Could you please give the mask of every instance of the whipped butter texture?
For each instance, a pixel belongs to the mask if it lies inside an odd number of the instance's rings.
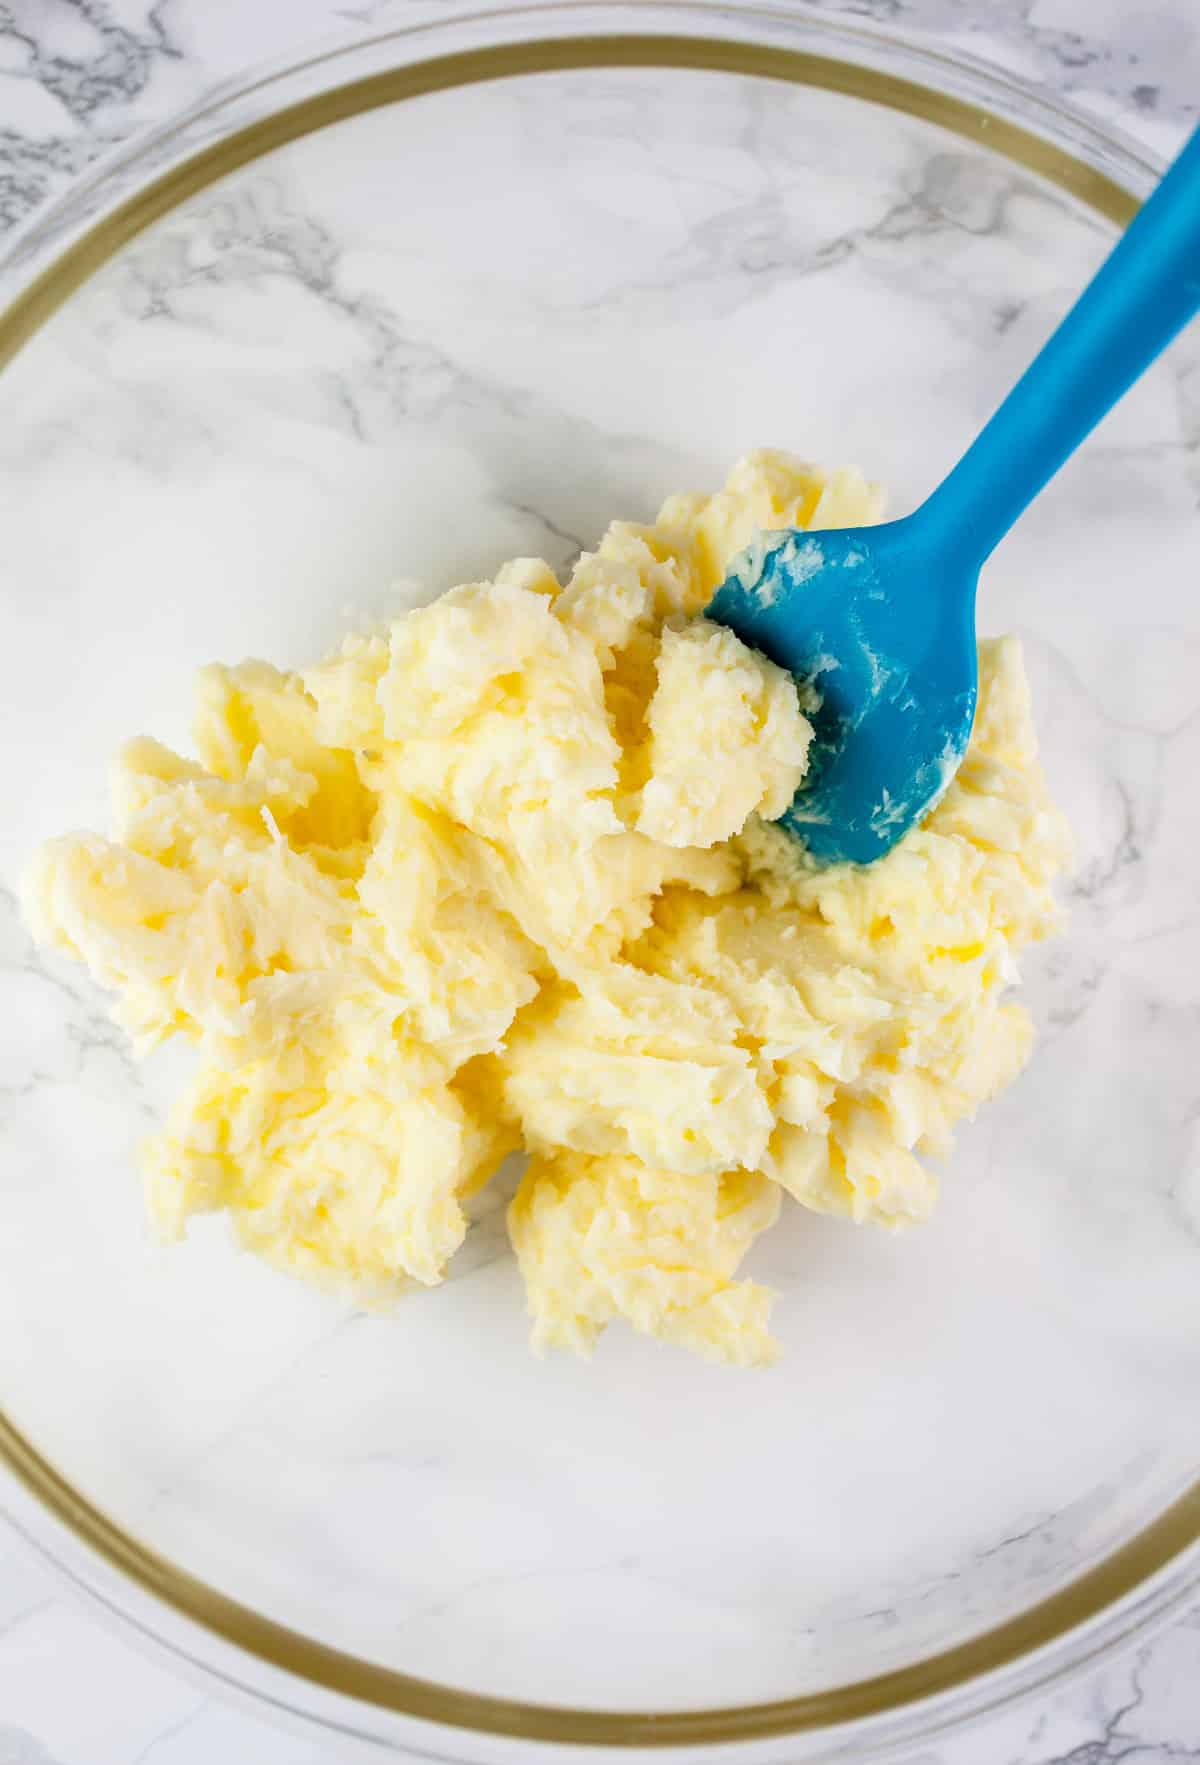
[[[1011,637],[980,644],[980,700],[969,752],[944,798],[923,823],[873,867],[810,868],[800,847],[771,825],[803,780],[810,730],[793,680],[700,615],[735,554],[767,529],[870,523],[881,512],[877,493],[853,470],[826,474],[776,452],[743,459],[718,495],[671,497],[651,527],[617,522],[562,586],[545,563],[522,558],[293,675],[256,661],[199,673],[192,761],[142,737],[124,747],[113,771],[113,838],[78,833],[45,845],[27,878],[26,909],[39,939],[87,963],[141,1054],[174,1035],[195,1043],[196,1074],[143,1154],[148,1211],[168,1238],[197,1213],[227,1210],[243,1244],[293,1273],[379,1301],[410,1282],[437,1283],[468,1229],[467,1204],[510,1151],[531,1154],[508,1218],[538,1345],[588,1350],[613,1318],[733,1364],[770,1360],[769,1291],[737,1275],[742,1257],[788,1197],[813,1210],[894,1227],[925,1218],[937,1192],[926,1157],[946,1152],[953,1126],[1014,1078],[1030,1052],[1031,1022],[1010,996],[1018,951],[1056,926],[1050,883],[1066,861],[1067,833],[1043,786],[1019,645]]]

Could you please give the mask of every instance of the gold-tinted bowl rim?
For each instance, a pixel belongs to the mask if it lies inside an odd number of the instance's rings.
[[[374,108],[422,95],[519,75],[573,69],[669,67],[769,78],[836,92],[910,114],[971,139],[1069,192],[1112,223],[1128,224],[1155,168],[1113,134],[1017,80],[963,56],[942,54],[890,32],[827,20],[794,5],[789,12],[670,1],[643,9],[643,17],[680,24],[680,32],[630,31],[634,8],[625,5],[621,29],[574,33],[572,18],[590,22],[606,8],[568,1],[450,18],[330,49],[226,88],[132,150],[153,165],[196,118],[367,48],[395,52],[397,64],[284,104],[171,163],[72,234],[32,276],[20,274],[27,247],[9,257],[20,290],[0,314],[0,369],[86,280],[136,234],[221,177],[296,138]],[[121,1528],[70,1483],[0,1409],[0,1461],[45,1511],[103,1564],[251,1663],[283,1672],[297,1689],[294,1699],[272,1687],[271,1701],[323,1721],[329,1716],[304,1704],[305,1684],[380,1715],[387,1713],[448,1729],[561,1745],[623,1747],[706,1746],[824,1732],[841,1747],[850,1726],[870,1721],[873,1736],[888,1744],[877,1719],[929,1710],[931,1720],[905,1726],[906,1747],[946,1723],[932,1714],[954,1693],[952,1721],[968,1718],[1088,1662],[1189,1599],[1200,1582],[1200,1478],[1148,1526],[1084,1575],[1012,1619],[915,1664],[816,1694],[741,1707],[665,1712],[568,1709],[474,1694],[391,1670],[336,1649],[259,1614],[179,1568]],[[437,53],[448,32],[521,19],[552,32]],[[186,1659],[254,1693],[253,1681],[204,1658],[204,1650],[159,1637]],[[804,38],[804,48],[780,46],[778,32],[787,29]],[[1156,1578],[1169,1584],[1131,1609]],[[750,41],[757,23],[776,41]],[[84,181],[103,191],[104,170]],[[385,1739],[375,1721],[359,1732]],[[343,1714],[337,1725],[352,1733],[357,1725]],[[1050,140],[1025,118],[1060,136]],[[1075,1637],[1073,1650],[1050,1649]],[[54,1545],[34,1539],[53,1558]]]

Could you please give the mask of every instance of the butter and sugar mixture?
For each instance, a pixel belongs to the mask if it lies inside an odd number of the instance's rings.
[[[164,1236],[179,1236],[192,1214],[226,1210],[243,1244],[293,1273],[380,1300],[409,1282],[438,1283],[468,1229],[467,1204],[510,1151],[531,1154],[508,1218],[538,1344],[587,1351],[612,1319],[739,1365],[771,1359],[770,1294],[737,1269],[784,1202],[893,1227],[923,1219],[936,1199],[927,1156],[946,1152],[954,1125],[1015,1077],[1030,1051],[1031,1022],[1011,996],[1019,950],[1056,926],[1051,883],[1066,861],[1067,831],[1045,794],[1019,646],[1011,637],[980,644],[980,703],[966,760],[937,809],[875,866],[817,869],[772,825],[803,780],[810,731],[791,677],[700,616],[732,557],[763,529],[868,523],[879,515],[878,494],[853,470],[826,474],[774,452],[743,459],[717,495],[671,497],[652,526],[616,522],[563,586],[544,563],[522,558],[291,675],[262,662],[203,668],[197,680],[194,760],[141,737],[124,747],[113,771],[113,835],[73,834],[43,847],[28,877],[27,912],[40,939],[88,964],[140,1054],[175,1035],[195,1044],[195,1075],[142,1153],[148,1209]]]

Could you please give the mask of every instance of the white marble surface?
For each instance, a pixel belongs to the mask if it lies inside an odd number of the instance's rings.
[[[71,178],[95,153],[167,114],[236,67],[330,32],[419,15],[402,0],[338,6],[319,0],[247,6],[243,0],[165,0],[149,8],[138,0],[12,0],[0,9],[0,220],[13,225]],[[273,1728],[216,1702],[141,1655],[72,1602],[41,1564],[6,1540],[0,1542],[0,1765],[199,1765],[216,1759],[267,1765],[335,1765],[338,1749]],[[840,0],[830,9],[893,20],[944,34],[1005,65],[1038,77],[1167,151],[1194,110],[1200,87],[1200,26],[1189,0],[1161,0],[1136,12],[1113,0]],[[1199,1611],[1095,1677],[938,1746],[920,1765],[1109,1765],[1200,1758],[1200,1617]]]

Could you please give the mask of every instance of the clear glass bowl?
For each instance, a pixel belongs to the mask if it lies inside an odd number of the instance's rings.
[[[1197,1586],[1200,1195],[1196,1149],[1200,695],[1195,337],[1159,364],[1041,499],[986,572],[981,625],[1026,637],[1050,776],[1080,838],[1068,935],[1026,964],[1041,1040],[1026,1078],[961,1136],[932,1225],[900,1238],[791,1211],[753,1265],[781,1290],[782,1365],[765,1376],[724,1373],[612,1330],[592,1365],[532,1359],[498,1210],[480,1222],[449,1284],[381,1318],[358,1316],[234,1253],[218,1220],[167,1252],[144,1233],[133,1147],[172,1087],[170,1059],[136,1070],[81,973],[32,953],[12,892],[35,841],[73,824],[104,825],[107,756],[134,730],[185,743],[191,669],[209,658],[311,658],[345,626],[530,550],[561,563],[615,514],[646,517],[667,490],[712,485],[748,446],[780,444],[890,481],[898,510],[925,494],[1066,308],[1155,174],[1107,133],[979,65],[800,13],[687,5],[530,7],[391,34],[254,77],[114,158],[28,233],[5,267],[0,410],[3,990],[0,1221],[0,1440],[11,1514],[59,1563],[149,1637],[267,1703],[388,1744],[454,1759],[504,1759],[536,1742],[788,1758],[873,1757],[1049,1681],[1166,1613]]]

